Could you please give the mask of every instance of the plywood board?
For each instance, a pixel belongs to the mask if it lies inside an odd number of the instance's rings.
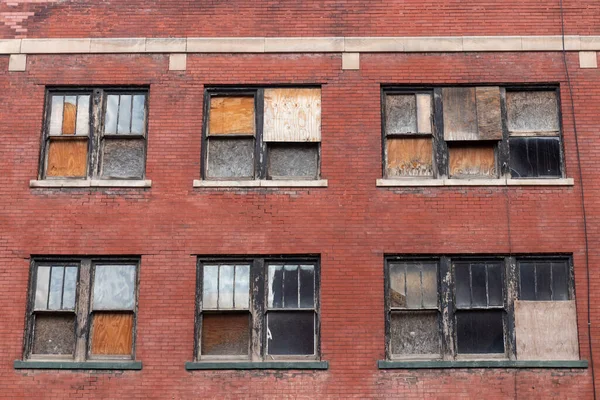
[[[454,146],[449,148],[449,171],[451,177],[496,177],[496,172],[495,154],[493,146],[462,146],[456,147]]]
[[[275,142],[319,142],[321,138],[321,89],[265,89],[264,94],[264,140]]]
[[[64,105],[63,118],[62,135],[74,135],[75,131],[77,116],[77,108],[76,104],[65,102]]]
[[[91,353],[97,355],[128,355],[132,353],[133,333],[133,326],[134,318],[133,314],[127,313],[94,313],[92,333],[91,334]]]
[[[432,138],[388,138],[386,141],[386,148],[387,162],[386,169],[388,177],[401,176],[432,176],[433,170],[432,158],[433,160]]]
[[[576,306],[574,301],[515,301],[515,329],[517,353],[517,360],[579,360]]]
[[[469,140],[479,140],[477,119],[476,88],[461,88],[455,87],[453,88],[443,88],[443,109],[444,131],[444,138],[446,141]]]
[[[500,87],[479,87],[476,89],[477,111],[478,135],[480,140],[502,140],[502,125],[500,99]]]
[[[432,99],[431,95],[427,94],[417,94],[417,127],[418,133],[432,133]]]
[[[49,144],[46,176],[51,177],[85,177],[87,168],[87,157],[88,145],[87,140],[51,140]]]
[[[212,97],[210,101],[210,114],[209,135],[237,135],[241,134],[254,135],[255,131],[254,96],[241,96],[239,97]]]

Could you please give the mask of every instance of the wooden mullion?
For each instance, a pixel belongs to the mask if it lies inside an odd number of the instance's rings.
[[[444,360],[453,360],[456,354],[455,337],[454,310],[454,293],[455,287],[453,270],[451,260],[447,257],[440,257],[439,272],[441,293],[441,316],[440,320],[442,336],[442,356]]]
[[[504,88],[500,88],[500,103],[501,109],[502,131],[502,139],[498,145],[498,160],[497,162],[499,167],[498,171],[500,177],[510,177],[509,143],[510,133],[508,129],[508,118],[506,102],[506,91]]]
[[[252,317],[252,325],[251,344],[250,348],[251,352],[251,360],[255,362],[262,361],[265,347],[264,342],[266,339],[266,329],[264,329],[266,315],[265,310],[266,295],[265,287],[266,283],[265,274],[265,264],[264,259],[254,259],[251,265],[250,276],[251,296],[250,309]]]
[[[264,115],[264,89],[257,89],[255,96],[255,150],[254,165],[255,175],[255,179],[266,179],[267,171],[267,143],[263,141]]]
[[[434,158],[434,178],[440,179],[448,176],[448,146],[444,139],[443,111],[442,92],[442,88],[435,88],[433,92],[433,119],[434,119],[432,136],[433,140]]]
[[[505,260],[505,272],[506,292],[504,296],[504,300],[506,308],[504,330],[505,328],[505,350],[509,359],[512,360],[516,360],[516,338],[515,327],[514,304],[515,301],[518,297],[518,273],[516,259],[515,257],[507,257]]]
[[[210,123],[210,113],[211,91],[205,90],[203,98],[204,99],[203,116],[203,124],[201,146],[201,179],[207,179],[208,174],[207,173],[207,156],[209,121]]]
[[[75,360],[80,362],[85,361],[87,354],[90,321],[89,320],[90,289],[91,275],[91,263],[89,259],[85,259],[81,261],[79,268],[79,282],[77,294],[76,309],[77,320],[76,333]]]
[[[103,115],[106,105],[106,100],[105,91],[97,89],[93,91],[92,102],[92,109],[90,117],[91,121],[91,127],[89,135],[90,138],[89,153],[90,164],[88,176],[92,178],[100,175],[100,166],[101,162],[100,157],[104,126]]]

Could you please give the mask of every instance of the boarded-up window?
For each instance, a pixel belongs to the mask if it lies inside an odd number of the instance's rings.
[[[273,143],[268,145],[268,177],[271,179],[316,179],[318,175],[319,147],[317,143]]]
[[[493,146],[489,145],[475,145],[462,143],[460,144],[453,144],[448,148],[449,152],[449,169],[450,177],[455,178],[493,178],[497,177],[496,161],[495,156],[495,150]]]
[[[449,141],[492,140],[502,140],[501,100],[499,87],[452,87],[454,88],[443,88],[444,140]]]
[[[264,89],[264,142],[319,142],[321,138],[321,89],[296,89],[278,88],[278,89]]]

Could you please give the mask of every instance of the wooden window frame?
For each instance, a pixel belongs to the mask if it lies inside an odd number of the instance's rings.
[[[438,266],[438,300],[440,315],[441,356],[428,358],[427,360],[442,360],[446,361],[465,360],[516,360],[516,349],[514,304],[519,298],[519,261],[563,261],[567,263],[567,285],[569,293],[569,301],[575,298],[573,259],[571,255],[554,254],[544,255],[526,255],[441,255],[389,255],[384,257],[384,294],[385,316],[385,349],[386,359],[391,361],[408,360],[423,361],[425,357],[417,355],[402,355],[392,354],[391,315],[393,309],[390,303],[390,264],[401,262],[435,262]],[[461,262],[488,262],[490,261],[502,262],[503,268],[503,305],[492,308],[504,310],[503,316],[504,354],[459,354],[457,346],[456,301],[456,281],[455,264]]]
[[[140,277],[140,257],[34,257],[30,263],[29,296],[27,305],[26,326],[23,354],[23,359],[30,361],[73,361],[77,362],[96,361],[135,361],[136,347],[139,287]],[[135,265],[134,300],[133,309],[128,311],[133,314],[132,345],[131,355],[91,355],[92,300],[95,269],[97,265],[125,265]],[[33,354],[35,315],[35,300],[38,268],[42,266],[51,266],[56,264],[79,267],[76,287],[75,308],[73,312],[75,316],[75,347],[73,356],[67,355],[53,355]]]
[[[210,87],[205,89],[204,94],[203,121],[201,155],[201,179],[213,181],[227,181],[278,180],[285,179],[279,177],[273,178],[268,176],[268,142],[263,140],[264,120],[264,93],[265,89],[322,89],[321,85],[300,85],[298,86],[274,86],[252,87]],[[254,138],[253,169],[254,173],[252,178],[244,177],[234,177],[214,178],[208,176],[208,143],[209,139],[210,113],[211,97],[228,96],[234,97],[237,96],[254,96],[255,133]],[[296,180],[300,179],[305,180],[319,180],[321,176],[321,141],[317,142],[313,142],[317,147],[317,173],[315,178],[306,179],[295,177],[285,178]],[[238,135],[230,134],[226,138],[214,139],[212,140],[226,140],[229,138],[248,138],[248,135]],[[284,142],[283,143],[303,144],[306,142]]]
[[[245,256],[233,257],[213,256],[207,257],[199,256],[197,262],[196,304],[194,346],[194,360],[199,362],[208,361],[239,361],[243,362],[292,361],[309,361],[320,360],[320,260],[319,256]],[[250,330],[249,351],[248,356],[206,355],[201,355],[202,319],[203,310],[202,306],[203,290],[203,266],[213,264],[250,264],[250,281],[249,310],[251,322]],[[314,265],[314,308],[289,309],[293,311],[302,311],[313,310],[315,317],[315,355],[268,355],[267,350],[267,317],[269,309],[268,304],[268,268],[269,264],[299,265]]]
[[[430,180],[451,178],[458,181],[466,179],[502,179],[506,178],[515,179],[558,179],[566,177],[566,165],[564,157],[564,151],[563,128],[561,107],[560,88],[556,85],[508,85],[486,84],[427,86],[419,87],[405,87],[394,85],[382,85],[380,97],[381,105],[381,145],[382,175],[383,179],[400,180],[423,179]],[[524,178],[512,177],[510,171],[509,134],[507,119],[506,95],[507,91],[533,92],[538,91],[552,91],[556,93],[558,113],[559,133],[553,136],[558,138],[560,150],[560,166],[561,175],[554,177],[528,177]],[[432,134],[394,134],[389,136],[396,138],[417,138],[432,137],[432,167],[433,173],[431,177],[393,176],[387,176],[386,131],[386,95],[398,95],[423,94],[429,94],[433,95],[432,108]],[[442,88],[447,87],[464,87],[473,88],[490,86],[500,87],[500,100],[502,127],[502,140],[470,141],[461,141],[449,142],[444,139],[444,125]],[[450,177],[449,164],[450,152],[449,148],[454,144],[459,145],[472,145],[479,146],[486,143],[493,144],[495,157],[496,171],[496,176],[488,178],[476,177]]]
[[[39,162],[38,180],[88,180],[95,179],[118,180],[135,180],[146,179],[146,168],[149,116],[149,88],[139,87],[110,87],[106,88],[83,87],[79,88],[46,88],[45,104]],[[55,135],[50,135],[50,120],[52,108],[52,96],[57,95],[86,95],[90,95],[89,126],[89,133],[86,137],[88,142],[86,170],[86,177],[73,177],[47,176],[48,153],[50,138],[53,137],[57,140]],[[141,178],[111,178],[102,176],[102,167],[103,145],[105,138],[116,138],[126,140],[133,140],[140,139],[144,141],[144,168]],[[106,105],[108,95],[145,95],[145,109],[144,134],[104,134],[105,123]],[[78,140],[83,140],[83,136]],[[78,136],[74,135],[68,138]]]

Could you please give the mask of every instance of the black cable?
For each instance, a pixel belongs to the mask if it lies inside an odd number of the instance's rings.
[[[583,220],[585,248],[585,256],[587,287],[587,324],[589,347],[591,372],[592,378],[592,386],[595,400],[596,398],[596,387],[591,328],[591,305],[590,282],[589,257],[589,249],[587,223],[587,218],[585,202],[585,194],[583,180],[583,173],[581,165],[581,161],[575,110],[572,85],[569,72],[567,60],[567,56],[565,44],[565,24],[564,17],[563,0],[559,0],[560,7],[562,46],[562,55],[570,97],[570,101],[572,116],[578,166],[579,172],[579,183],[581,195],[581,199]]]

